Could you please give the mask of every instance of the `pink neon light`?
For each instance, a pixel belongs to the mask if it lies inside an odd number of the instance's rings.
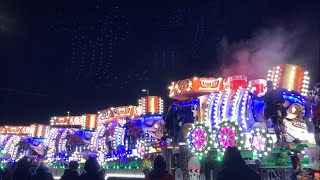
[[[221,145],[225,148],[229,147],[227,146],[233,147],[235,144],[235,140],[236,142],[235,137],[236,137],[235,134],[234,130],[233,130],[228,126],[224,127],[223,126],[220,130],[220,140],[219,138],[220,145]]]
[[[206,140],[206,136],[203,130],[199,128],[197,128],[193,131],[193,135],[192,140],[195,147],[195,148],[199,149],[203,148],[204,144]]]

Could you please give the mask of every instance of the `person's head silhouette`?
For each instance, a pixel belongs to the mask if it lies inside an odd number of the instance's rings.
[[[78,161],[72,161],[70,162],[68,167],[70,168],[68,169],[77,170],[78,170],[79,165]]]
[[[89,157],[87,161],[85,162],[84,169],[86,172],[86,173],[90,174],[94,174],[98,172],[100,169],[99,163],[98,163],[97,159],[93,157]]]
[[[239,150],[235,147],[230,147],[231,146],[227,147],[227,148],[224,153],[223,165],[226,167],[230,167],[239,166],[245,165],[245,163],[243,159]]]

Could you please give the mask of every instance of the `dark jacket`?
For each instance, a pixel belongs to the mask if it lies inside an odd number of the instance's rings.
[[[260,179],[257,173],[252,169],[249,166],[245,165],[244,166],[234,167],[235,168],[229,167],[224,168],[220,171],[219,172],[217,178],[217,180],[230,180],[234,179],[241,180],[258,180]]]
[[[165,174],[161,174],[155,173],[152,171],[145,177],[145,180],[173,180],[175,179],[173,175],[167,172]]]
[[[52,173],[50,173],[48,168],[46,167],[39,167],[38,169],[37,167],[36,174],[37,175],[32,176],[32,180],[54,180]]]
[[[105,180],[104,173],[101,171],[96,172],[98,173],[92,173],[88,174],[90,173],[85,173],[85,172],[80,175],[79,180]]]
[[[224,168],[219,171],[217,176],[217,180],[230,180],[234,179],[241,180],[258,180],[260,179],[257,173],[252,169],[248,166],[246,164],[241,155],[240,151],[235,147],[228,147],[225,152],[224,155],[223,166]]]
[[[69,169],[65,169],[64,173],[60,180],[78,180],[79,178],[79,174],[77,170]]]

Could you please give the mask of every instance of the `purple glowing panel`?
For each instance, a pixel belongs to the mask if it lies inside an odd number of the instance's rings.
[[[257,135],[253,136],[251,144],[252,144],[253,148],[254,148],[258,151],[265,151],[267,142],[266,138],[261,136],[262,135]]]
[[[200,128],[196,128],[193,132],[192,138],[192,142],[193,142],[195,148],[199,149],[203,148],[204,145],[206,140],[206,135],[202,129]]]

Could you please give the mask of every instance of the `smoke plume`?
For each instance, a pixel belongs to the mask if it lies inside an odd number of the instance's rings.
[[[294,64],[301,65],[306,68],[307,69],[311,67],[305,67],[305,66],[313,65],[309,63],[317,59],[317,52],[310,52],[316,49],[315,47],[310,47],[313,45],[317,46],[317,41],[313,41],[306,26],[300,24],[291,25],[289,26],[279,25],[261,29],[253,34],[252,38],[243,41],[230,43],[228,42],[227,38],[223,38],[221,42],[220,47],[218,50],[218,59],[222,66],[220,67],[221,75],[225,77],[232,75],[239,75],[237,74],[247,75],[249,79],[265,78],[268,69],[270,69],[277,64]]]

